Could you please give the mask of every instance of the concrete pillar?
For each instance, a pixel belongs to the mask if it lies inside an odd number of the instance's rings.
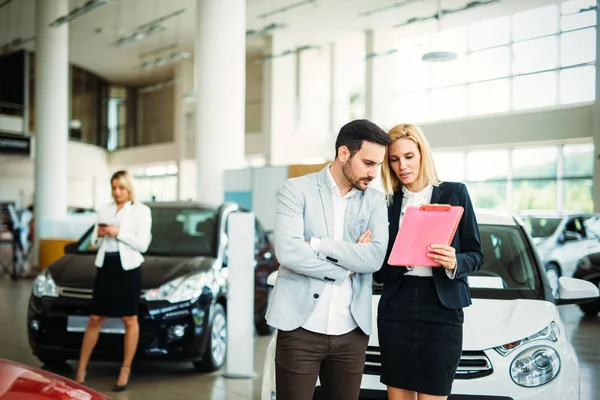
[[[197,24],[195,48],[195,65],[194,70],[196,102],[196,126],[197,200],[214,204],[222,202],[224,197],[223,188],[224,170],[245,166],[245,64],[246,60],[245,39],[246,0],[197,0]]]
[[[596,33],[597,31],[596,45],[597,49],[596,54],[596,91],[595,102],[593,106],[593,139],[595,147],[595,153],[593,177],[593,194],[594,212],[600,212],[600,60],[600,12],[597,13]]]
[[[188,139],[188,132],[190,128],[188,125],[188,116],[193,110],[195,100],[192,97],[194,89],[193,77],[194,71],[194,65],[192,60],[182,60],[175,68],[175,78],[176,82],[175,86],[174,105],[174,136],[177,149],[177,164],[178,168],[177,199],[181,200],[185,200],[186,186],[190,183],[185,179],[184,166],[184,161],[190,158],[193,153],[188,149],[191,145],[192,141]]]
[[[69,36],[68,23],[55,28],[48,25],[57,18],[68,13],[68,0],[38,0],[36,4],[35,21],[36,26],[35,85],[35,166],[34,200],[36,223],[36,239],[45,238],[43,230],[46,221],[59,219],[67,215],[67,193],[68,171],[67,167],[69,104]]]

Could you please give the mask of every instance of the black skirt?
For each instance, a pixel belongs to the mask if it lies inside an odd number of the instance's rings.
[[[462,351],[462,328],[464,317],[462,309],[448,309],[440,303],[432,277],[403,276],[399,289],[386,300],[385,304],[379,304],[377,321],[379,342],[381,354],[381,383],[389,386],[431,395],[449,396]]]
[[[104,262],[102,268],[97,268],[97,272],[94,283],[91,315],[110,317],[137,316],[140,297],[140,293],[142,286],[142,272],[140,267],[129,270],[123,270],[119,253],[105,253]]]

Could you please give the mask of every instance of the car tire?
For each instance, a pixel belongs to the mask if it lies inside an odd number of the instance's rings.
[[[579,306],[582,312],[583,312],[586,317],[595,317],[600,311],[600,300],[596,300],[594,301],[589,303],[581,304]],[[600,286],[600,278],[596,279],[589,281],[597,286]]]
[[[554,298],[557,299],[558,297],[559,279],[561,275],[558,265],[554,263],[550,263],[546,265],[546,272],[552,291]]]
[[[227,324],[225,312],[223,306],[218,303],[214,306],[212,322],[210,328],[210,335],[201,361],[195,362],[193,363],[196,370],[200,372],[213,372],[221,368],[225,362],[227,349]]]

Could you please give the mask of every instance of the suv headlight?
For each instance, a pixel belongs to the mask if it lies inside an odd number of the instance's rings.
[[[546,346],[536,346],[527,349],[518,354],[511,364],[510,369],[511,378],[517,385],[525,387],[537,387],[546,384],[555,378],[558,374],[560,370],[560,358],[557,352],[553,348]]]
[[[46,269],[36,277],[33,283],[32,292],[34,296],[39,297],[59,297],[58,288],[50,274]]]
[[[560,336],[560,329],[556,323],[553,320],[549,325],[540,331],[530,336],[520,340],[500,346],[493,349],[503,356],[506,356],[520,347],[524,345],[533,341],[544,340],[552,341],[553,342],[557,342]]]
[[[206,274],[205,272],[185,277],[180,277],[164,284],[156,289],[148,290],[144,296],[144,299],[148,301],[168,301],[171,303],[175,303],[192,300],[199,297],[202,293],[208,281]]]

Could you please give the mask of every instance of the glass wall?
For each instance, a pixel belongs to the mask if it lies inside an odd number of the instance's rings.
[[[592,181],[594,154],[594,145],[590,143],[546,145],[532,147],[518,147],[488,150],[450,151],[434,151],[435,161],[442,180],[466,182],[475,207],[498,209],[514,212],[530,209],[543,210],[564,210],[586,212],[593,212]]]
[[[129,168],[129,172],[134,176],[137,200],[142,202],[157,201],[177,201],[177,178],[178,169],[176,164],[162,164],[160,165],[152,165],[143,167]]]
[[[595,101],[596,19],[596,0],[570,0],[506,16],[481,21],[401,42],[392,59],[394,74],[392,84],[395,119],[419,122],[435,121],[498,113],[502,113]],[[424,62],[421,58],[427,51],[454,51],[458,56],[455,61],[432,63]]]

